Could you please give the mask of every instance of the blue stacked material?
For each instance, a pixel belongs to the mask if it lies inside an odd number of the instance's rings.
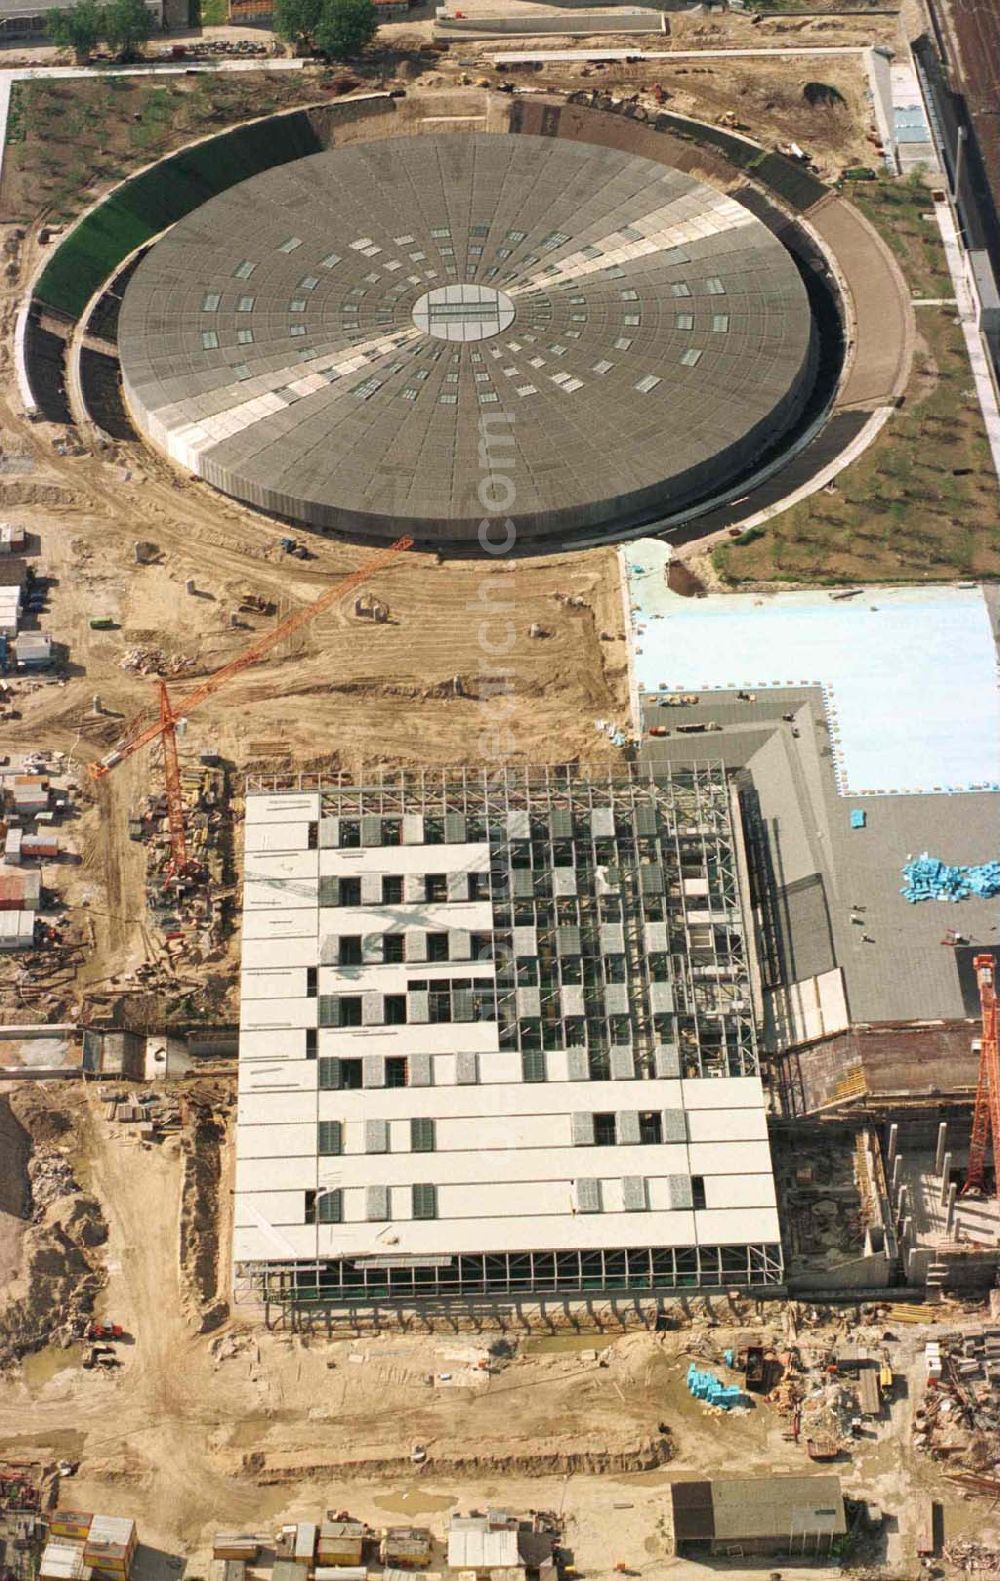
[[[687,1383],[690,1393],[696,1398],[718,1406],[726,1411],[743,1402],[743,1392],[738,1385],[725,1385],[714,1374],[699,1370],[692,1361],[687,1376]]]
[[[905,864],[903,874],[906,883],[900,892],[909,903],[936,899],[956,902],[972,896],[987,899],[1000,895],[1000,860],[976,866],[951,866],[925,852]]]
[[[852,830],[864,829],[866,826],[867,816],[864,809],[853,809],[850,814],[850,826]]]

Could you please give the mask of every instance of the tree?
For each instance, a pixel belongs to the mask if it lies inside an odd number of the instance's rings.
[[[72,49],[78,62],[86,61],[103,32],[103,18],[101,10],[95,0],[78,0],[68,8],[53,11],[48,18],[47,29],[49,36],[58,46]]]
[[[309,48],[313,47],[317,27],[319,23],[323,0],[274,0],[273,27],[278,36],[294,46]]]
[[[152,15],[143,0],[109,0],[103,11],[103,34],[110,48],[123,59],[142,54],[142,47],[149,39],[152,29]]]
[[[378,27],[376,8],[371,0],[321,0],[320,16],[314,32],[314,42],[317,49],[327,56],[340,58],[357,56],[372,39]]]

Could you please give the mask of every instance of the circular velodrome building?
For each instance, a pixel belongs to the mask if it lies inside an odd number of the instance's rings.
[[[796,265],[779,240],[738,201],[669,167],[610,148],[542,137],[452,133],[404,137],[323,152],[256,176],[206,203],[155,244],[127,287],[118,334],[125,392],[133,418],[150,441],[177,462],[236,499],[312,527],[382,540],[407,532],[423,543],[474,550],[486,514],[512,518],[520,542],[574,543],[682,513],[736,484],[797,420],[813,386],[817,352],[810,305]]]

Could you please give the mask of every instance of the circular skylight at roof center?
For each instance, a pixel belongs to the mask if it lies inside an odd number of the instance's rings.
[[[414,324],[422,333],[448,341],[468,343],[493,337],[508,328],[515,319],[515,305],[506,293],[489,287],[475,284],[451,284],[428,291],[415,303],[412,315]]]

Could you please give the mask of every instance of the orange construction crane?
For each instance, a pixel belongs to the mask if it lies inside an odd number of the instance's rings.
[[[967,1173],[961,1196],[985,1193],[985,1167],[987,1147],[992,1138],[995,1171],[1000,1169],[1000,1052],[998,1048],[998,1023],[995,957],[990,953],[976,954],[973,960],[979,991],[982,1016],[982,1034],[980,1060]]]
[[[177,724],[236,675],[255,664],[277,645],[354,588],[391,562],[397,554],[412,547],[413,539],[402,537],[386,549],[376,554],[357,570],[330,587],[313,603],[293,613],[194,689],[175,706],[171,703],[166,685],[161,679],[157,683],[159,711],[157,719],[144,725],[140,722],[132,727],[120,743],[102,759],[90,765],[91,778],[99,780],[145,745],[159,738],[163,741],[166,794],[171,853],[170,871],[180,877],[189,870],[177,749]]]

